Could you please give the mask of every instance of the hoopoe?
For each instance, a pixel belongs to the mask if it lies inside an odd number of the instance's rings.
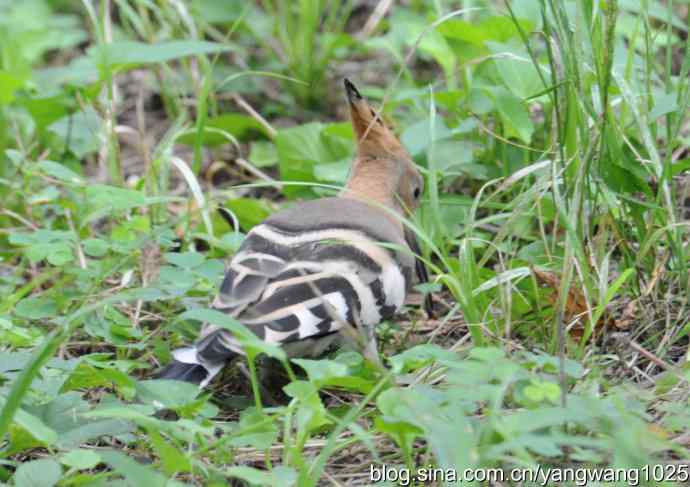
[[[213,307],[236,318],[261,339],[281,346],[289,357],[316,357],[354,328],[361,327],[366,340],[365,355],[376,354],[374,327],[401,309],[416,272],[418,281],[427,282],[426,267],[418,257],[419,251],[415,236],[401,221],[417,209],[423,190],[423,179],[407,151],[348,79],[344,82],[357,141],[357,151],[346,186],[339,196],[306,201],[274,214],[250,231],[230,263]],[[202,328],[201,337],[193,346],[173,351],[174,361],[160,372],[159,378],[184,380],[206,386],[231,358],[244,352],[229,330],[207,325]]]

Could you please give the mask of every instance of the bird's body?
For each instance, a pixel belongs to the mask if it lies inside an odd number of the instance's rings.
[[[399,208],[402,203],[385,185],[396,184],[388,180],[377,183],[376,178],[366,178],[358,171],[349,180],[360,178],[364,183],[348,187],[339,197],[323,198],[300,203],[273,215],[250,231],[226,269],[226,275],[213,306],[238,320],[263,341],[283,347],[288,356],[316,356],[342,336],[344,327],[361,327],[371,346],[374,326],[395,314],[402,306],[418,266],[415,260],[416,244],[401,222]],[[162,372],[161,377],[186,380],[206,385],[232,356],[244,352],[229,330],[206,325],[194,346],[173,351],[174,361]],[[353,103],[353,124],[355,103],[364,103],[359,96]],[[377,171],[387,169],[375,161]]]

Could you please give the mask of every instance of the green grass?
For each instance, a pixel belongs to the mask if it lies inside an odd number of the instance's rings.
[[[459,473],[468,468],[499,469],[576,466],[630,469],[688,460],[690,330],[687,203],[690,160],[688,3],[645,1],[396,2],[370,31],[362,29],[374,10],[358,2],[280,1],[255,2],[18,2],[0,1],[0,481],[10,485],[228,485],[367,485],[371,466],[413,470],[431,467]],[[418,235],[431,275],[439,315],[430,321],[415,304],[377,330],[385,369],[365,360],[357,350],[340,350],[318,360],[286,360],[282,351],[259,342],[238,323],[208,309],[230,258],[249,229],[271,213],[300,199],[332,194],[343,184],[354,149],[340,81],[351,76],[366,95],[383,108],[426,177],[426,194],[415,220],[404,223]],[[203,320],[231,329],[249,352],[247,379],[236,366],[208,390],[149,379],[176,347],[193,341]],[[289,383],[283,388],[260,387],[264,357],[273,357]],[[213,209],[222,204],[231,210],[237,222],[232,229]]]

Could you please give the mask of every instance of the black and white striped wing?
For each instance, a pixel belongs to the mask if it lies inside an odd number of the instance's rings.
[[[407,281],[393,253],[362,231],[344,228],[330,228],[321,230],[293,232],[265,223],[254,228],[247,236],[240,250],[231,263],[214,306],[234,316],[259,337],[269,343],[283,344],[331,335],[347,324],[355,326],[361,324],[371,326],[392,315],[403,304]],[[241,353],[241,349],[229,333],[223,332],[222,346]],[[205,329],[204,336],[216,330]]]

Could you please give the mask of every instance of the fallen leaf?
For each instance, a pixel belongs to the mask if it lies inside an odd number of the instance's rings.
[[[568,324],[578,320],[576,324],[570,327],[569,332],[572,339],[578,340],[582,337],[585,327],[583,317],[587,314],[588,308],[587,301],[580,287],[571,284],[569,289],[564,312],[564,321]],[[553,293],[547,296],[552,305],[556,305],[558,302],[561,279],[556,273],[532,268],[532,270],[539,284],[547,286],[553,289]],[[601,328],[605,321],[603,317],[597,324],[595,331]]]
[[[618,329],[623,330],[628,330],[635,319],[637,315],[637,309],[639,301],[639,298],[630,301],[625,307],[619,319],[613,321],[614,326]]]

